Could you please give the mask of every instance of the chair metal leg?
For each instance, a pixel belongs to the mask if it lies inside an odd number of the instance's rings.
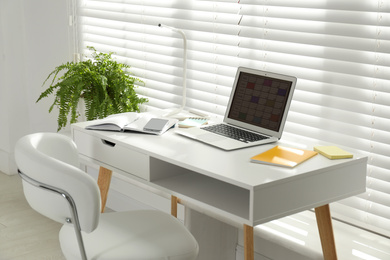
[[[84,244],[81,231],[80,223],[78,218],[77,209],[74,201],[72,197],[67,193],[61,192],[60,194],[68,201],[70,209],[72,215],[72,219],[70,219],[70,223],[73,223],[74,229],[77,239],[79,247],[82,260],[87,260],[87,258]],[[68,223],[69,219],[67,219]]]
[[[65,220],[67,223],[71,223],[73,224],[78,243],[82,260],[87,260],[87,258],[81,231],[80,223],[78,217],[76,205],[73,199],[70,195],[70,194],[63,190],[40,182],[33,179],[23,173],[19,170],[18,169],[18,173],[21,178],[28,183],[36,187],[59,194],[60,195],[68,201],[69,206],[71,214],[71,218],[72,219],[68,218]]]

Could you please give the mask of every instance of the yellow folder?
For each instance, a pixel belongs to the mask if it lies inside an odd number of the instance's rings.
[[[318,154],[316,151],[307,150],[287,147],[281,146],[276,146],[271,149],[267,150],[267,151],[254,156],[251,158],[251,162],[280,166],[292,168],[314,156]]]
[[[330,159],[337,159],[352,158],[353,156],[354,155],[350,153],[345,151],[342,149],[336,146],[317,146],[313,149],[322,155]]]

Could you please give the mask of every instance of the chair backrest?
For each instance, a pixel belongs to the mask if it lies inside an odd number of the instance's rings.
[[[33,179],[44,184],[66,191],[73,199],[76,205],[81,229],[86,232],[91,232],[97,227],[99,220],[101,203],[99,189],[95,180],[80,169],[78,154],[76,146],[71,139],[63,135],[55,133],[37,133],[22,137],[17,143],[15,147],[15,158],[18,169],[24,174]],[[55,193],[36,187],[23,180],[23,186],[25,197],[32,208],[47,217],[64,224],[67,218],[71,218],[71,215],[68,202],[61,196]]]

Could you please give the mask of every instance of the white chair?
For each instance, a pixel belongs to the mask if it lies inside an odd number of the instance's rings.
[[[143,210],[126,212],[100,213],[101,202],[99,189],[94,179],[79,169],[79,162],[77,149],[72,140],[65,136],[55,133],[38,133],[22,137],[17,143],[15,149],[15,157],[19,172],[23,180],[23,187],[26,198],[32,208],[47,217],[63,224],[59,236],[62,252],[68,260],[81,259],[96,259],[118,260],[122,259],[147,260],[167,259],[188,260],[197,259],[198,249],[197,242],[187,229],[175,218],[171,215],[154,210]]]

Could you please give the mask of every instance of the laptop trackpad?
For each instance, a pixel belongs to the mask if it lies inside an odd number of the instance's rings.
[[[198,136],[197,135],[197,139],[207,142],[214,142],[222,140],[226,140],[226,137],[214,134],[210,134],[207,133],[203,134],[202,134]]]

